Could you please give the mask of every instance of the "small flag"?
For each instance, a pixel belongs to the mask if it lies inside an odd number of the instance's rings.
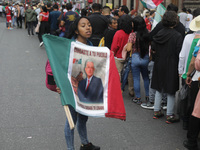
[[[144,7],[150,9],[155,9],[159,4],[163,2],[163,0],[140,0]]]
[[[78,112],[86,116],[103,117],[118,118],[116,119],[126,120],[126,114],[122,95],[119,75],[115,64],[114,57],[113,53],[106,47],[95,47],[77,43],[72,40],[51,35],[44,35],[43,38],[44,43],[47,54],[51,67],[55,80],[56,84],[61,90],[61,101],[62,105],[70,105]],[[88,84],[88,79],[89,80],[89,87]]]
[[[151,31],[152,30],[153,30],[156,25],[162,20],[162,16],[163,16],[166,10],[166,8],[161,4],[157,6],[159,7],[156,8],[156,10],[155,14],[156,12],[153,23]]]

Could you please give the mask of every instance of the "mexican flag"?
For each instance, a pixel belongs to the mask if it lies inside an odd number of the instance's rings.
[[[106,117],[115,118],[123,120],[126,120],[126,114],[122,95],[119,75],[116,67],[113,54],[108,48],[104,47],[99,47],[89,46],[69,39],[58,37],[51,35],[44,35],[43,40],[47,54],[53,74],[56,84],[61,90],[60,99],[61,97],[61,103],[63,106],[67,105],[71,105],[76,111],[82,114],[87,116],[100,117]]]
[[[166,10],[166,8],[161,4],[159,4],[156,9],[155,15],[152,27],[151,31],[152,30],[153,30],[156,25],[162,20],[162,16],[163,16]]]
[[[150,9],[154,9],[161,3],[162,3],[163,0],[140,0],[144,7]]]

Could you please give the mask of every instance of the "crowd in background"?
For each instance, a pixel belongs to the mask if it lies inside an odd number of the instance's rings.
[[[164,116],[163,110],[166,110],[166,123],[171,124],[179,121],[181,117],[183,124],[183,129],[189,130],[187,136],[188,140],[184,141],[184,146],[190,149],[197,147],[197,139],[200,129],[199,118],[192,114],[197,94],[199,90],[199,72],[195,68],[195,61],[199,54],[200,38],[200,8],[195,9],[193,12],[189,9],[183,8],[182,12],[178,13],[178,7],[172,4],[169,4],[165,13],[162,17],[162,21],[157,24],[153,30],[152,27],[156,10],[152,10],[144,9],[143,13],[139,14],[136,10],[130,10],[124,5],[112,10],[107,6],[102,7],[101,4],[94,3],[92,6],[81,9],[76,8],[71,2],[63,5],[47,3],[47,4],[40,3],[36,5],[24,4],[19,3],[11,4],[6,3],[4,6],[0,5],[0,15],[5,16],[7,20],[6,25],[8,29],[27,27],[28,36],[34,36],[36,31],[40,43],[39,46],[43,46],[42,35],[47,34],[63,37],[70,37],[72,24],[77,18],[83,17],[87,17],[91,24],[92,28],[92,35],[89,39],[93,46],[106,46],[114,53],[116,66],[120,77],[122,88],[122,93],[125,89],[125,87],[128,83],[128,90],[133,102],[141,106],[142,108],[154,110],[153,118],[158,119]],[[180,89],[179,78],[182,78],[182,86],[189,85],[189,92],[187,100],[187,109],[182,116],[176,118],[174,109],[176,98],[176,92]],[[145,99],[142,99],[140,89],[141,83],[139,78],[143,77],[145,93]],[[191,76],[194,71],[195,76]]]

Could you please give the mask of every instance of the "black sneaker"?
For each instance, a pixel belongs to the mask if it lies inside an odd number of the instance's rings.
[[[198,150],[198,146],[197,143],[192,143],[187,140],[186,139],[183,143],[183,146],[190,150]]]
[[[175,115],[169,115],[168,117],[167,115],[167,119],[166,123],[169,124],[173,123],[178,122],[181,120],[177,118],[176,119]]]
[[[89,143],[85,145],[82,144],[80,148],[80,150],[100,150],[100,147],[98,146],[93,145],[92,143]]]

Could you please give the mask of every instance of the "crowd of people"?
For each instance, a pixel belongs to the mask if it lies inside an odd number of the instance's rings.
[[[38,28],[37,32],[40,44],[40,48],[43,44],[42,35],[47,34],[68,38],[72,38],[83,44],[97,46],[102,45],[108,47],[114,54],[116,66],[120,77],[122,92],[123,92],[127,83],[129,94],[132,98],[132,102],[142,106],[142,108],[154,110],[152,119],[158,119],[164,116],[164,111],[166,108],[166,123],[170,124],[177,122],[181,119],[183,120],[183,129],[188,130],[187,139],[183,144],[189,149],[193,149],[197,148],[197,140],[200,129],[200,118],[192,112],[194,108],[200,109],[195,103],[199,89],[199,72],[197,67],[195,70],[195,64],[199,66],[198,56],[200,52],[198,52],[200,44],[200,8],[195,9],[193,12],[189,9],[183,8],[181,13],[178,14],[178,7],[172,4],[169,4],[166,11],[162,17],[162,20],[152,29],[154,18],[156,11],[145,9],[141,15],[135,10],[129,11],[128,7],[124,5],[112,10],[107,6],[102,7],[102,5],[97,3],[92,4],[91,8],[87,7],[83,9],[78,9],[72,3],[68,3],[61,6],[57,4],[46,3],[46,5],[41,3],[33,6],[16,3],[17,4],[7,4],[4,7],[0,6],[0,16],[4,13],[7,21],[5,26],[9,29],[17,28],[21,28],[24,21],[24,27],[27,28],[28,36],[35,35],[34,28]],[[70,107],[73,119],[77,126],[82,144],[80,150],[98,150],[101,148],[89,142],[87,136],[86,123],[89,118],[77,113],[74,109]],[[175,116],[174,105],[175,107],[175,94],[180,89],[179,78],[182,78],[182,86],[189,85],[188,108],[184,115],[180,117]],[[68,149],[74,150],[74,130],[70,130],[68,122],[66,120],[65,133],[66,141]],[[143,77],[145,93],[145,99],[141,99],[140,86],[140,78]],[[58,87],[56,92],[61,93]]]

